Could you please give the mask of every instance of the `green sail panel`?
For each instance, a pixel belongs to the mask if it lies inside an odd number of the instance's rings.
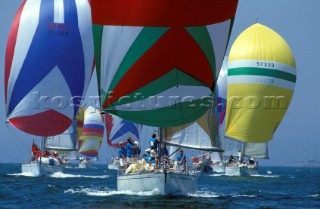
[[[170,0],[154,1],[144,0],[134,1],[124,0],[122,5],[114,1],[108,0],[104,1],[91,1],[94,29],[95,52],[101,106],[103,110],[134,122],[155,126],[177,126],[194,121],[206,112],[211,106],[202,104],[203,100],[213,100],[212,96],[215,82],[223,61],[237,5],[238,0],[222,1],[201,0],[197,1],[178,1],[174,2]],[[162,100],[160,106],[157,102],[150,106],[150,100]]]

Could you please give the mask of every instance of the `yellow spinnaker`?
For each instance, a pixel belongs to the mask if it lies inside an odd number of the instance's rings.
[[[292,97],[296,79],[295,61],[290,48],[286,42],[281,36],[271,29],[260,24],[256,23],[240,34],[234,43],[229,53],[228,74],[227,106],[226,121],[226,136],[246,142],[253,142],[260,143],[270,141],[273,135],[285,114],[290,103]]]

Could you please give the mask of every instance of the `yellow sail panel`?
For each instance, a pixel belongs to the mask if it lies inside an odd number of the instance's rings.
[[[226,136],[246,142],[262,143],[271,140],[273,135],[285,114],[291,101],[296,80],[296,76],[295,61],[289,46],[281,36],[269,28],[260,24],[254,24],[239,35],[231,48],[229,56],[228,71],[227,107],[226,120]]]
[[[273,86],[269,86],[258,84],[233,84],[228,86],[228,95],[226,121],[226,135],[232,138],[247,142],[252,142],[259,143],[266,142],[270,140],[285,114],[292,97],[292,91],[287,89]]]
[[[81,106],[78,110],[78,111],[76,115],[76,141],[78,142],[82,133],[84,118],[84,111],[82,107]]]
[[[296,67],[294,57],[289,46],[283,38],[273,30],[263,25],[256,23],[242,32],[238,37],[232,46],[229,55],[229,61],[252,59],[257,60],[267,60],[286,64],[293,67]]]

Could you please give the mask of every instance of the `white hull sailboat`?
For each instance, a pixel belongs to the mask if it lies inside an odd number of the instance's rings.
[[[133,192],[154,192],[158,194],[165,195],[182,194],[186,194],[190,193],[195,192],[196,188],[196,182],[193,175],[184,174],[176,173],[170,173],[160,172],[158,173],[134,174],[126,175],[122,175],[117,177],[117,187],[118,191],[125,191],[129,190]]]
[[[237,8],[237,0],[227,1],[227,3],[220,1],[206,2],[178,3],[173,7],[171,1],[152,1],[144,0],[139,3],[132,1],[126,1],[126,4],[115,4],[111,1],[92,1],[91,6],[93,17],[92,21],[95,45],[98,49],[96,55],[100,102],[101,107],[105,113],[110,113],[135,123],[167,129],[166,133],[160,134],[163,142],[170,146],[180,147],[210,151],[217,151],[215,136],[217,131],[211,127],[218,123],[207,113],[211,111],[214,90],[213,86],[221,66],[228,42],[228,35],[231,31],[232,23]],[[188,173],[155,172],[147,173],[121,175],[117,176],[118,191],[126,190],[140,192],[158,189],[160,194],[184,194],[195,191],[196,180]],[[115,16],[110,16],[109,8],[120,10]],[[216,11],[218,15],[213,18],[207,18]],[[193,123],[205,114],[206,116],[201,120]],[[208,137],[200,138],[205,133]],[[125,17],[127,21],[119,21]],[[180,18],[176,18],[176,14],[179,14]],[[217,11],[226,11],[221,14]],[[109,19],[116,20],[110,22]]]
[[[81,98],[85,93],[88,87],[91,76],[94,60],[93,58],[94,54],[91,29],[92,25],[91,16],[91,11],[89,3],[84,1],[80,4],[75,1],[43,1],[39,2],[35,1],[24,1],[16,15],[12,24],[7,44],[4,82],[5,86],[6,120],[13,126],[29,135],[42,137],[55,136],[62,133],[70,126],[75,113],[80,105],[80,100],[72,99],[70,106],[61,106],[61,102],[54,103],[55,98]],[[21,164],[22,172],[29,173],[34,176],[41,176],[61,171],[61,165],[56,163],[56,158],[43,157],[43,145],[41,151],[37,155],[41,160],[35,159],[36,157],[33,152],[32,162]],[[49,43],[53,44],[57,51],[48,52],[45,47]],[[49,24],[48,30],[39,30],[43,24]],[[60,28],[67,25],[73,32],[67,31],[70,29]],[[26,26],[31,30],[23,30]],[[59,24],[59,29],[53,27]],[[59,12],[60,18],[55,17]],[[44,101],[40,99],[41,97],[46,98]],[[57,34],[52,37],[52,33]]]
[[[81,135],[79,138],[78,147],[79,153],[81,156],[79,158],[79,168],[86,168],[91,166],[93,161],[94,160],[98,160],[98,153],[100,149],[102,143],[102,139],[104,134],[104,124],[102,116],[100,113],[100,111],[95,108],[91,106],[88,106],[84,111],[83,127],[82,128]]]
[[[38,162],[30,162],[32,163],[28,163],[22,164],[22,173],[26,173],[31,175],[32,176],[36,177],[43,176],[49,176],[53,174],[58,172],[62,172],[62,169],[60,165],[54,165],[46,164]]]
[[[226,166],[225,169],[225,175],[232,176],[247,176],[258,175],[258,166],[256,165],[245,165],[241,164],[239,165],[237,164],[233,166]]]
[[[58,158],[49,156],[40,157],[44,152],[44,148],[46,148],[46,142],[48,138],[44,137],[42,137],[41,146],[41,155],[37,157],[33,156],[31,161],[27,163],[22,163],[21,168],[22,173],[28,174],[35,177],[44,176],[49,176],[57,172],[62,172],[62,166]],[[34,146],[34,145],[35,144],[31,145]]]
[[[108,164],[108,169],[111,170],[116,170],[120,169],[120,164]]]
[[[226,137],[233,139],[241,143],[243,148],[239,148],[240,158],[244,156],[264,159],[268,159],[268,147],[267,143],[272,139],[274,133],[284,117],[293,95],[296,78],[296,66],[293,54],[289,46],[281,36],[271,29],[259,23],[255,23],[240,34],[232,45],[230,51],[228,61],[227,96],[226,98],[230,98],[227,102],[226,121]],[[235,174],[239,175],[244,174],[254,175],[258,173],[258,162],[250,163],[242,165],[243,161],[239,159],[239,165],[230,167],[226,166],[226,174]],[[250,98],[250,105],[245,105],[245,100]],[[243,98],[238,101],[232,98]],[[282,74],[287,76],[277,76]],[[277,72],[277,75],[272,73]]]

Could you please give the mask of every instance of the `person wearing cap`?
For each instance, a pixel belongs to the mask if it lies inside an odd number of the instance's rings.
[[[156,134],[154,133],[150,136],[152,137],[148,140],[150,147],[150,149],[157,150],[158,145],[160,142],[160,137],[156,138]]]
[[[122,167],[127,166],[126,156],[127,152],[126,148],[124,147],[124,143],[121,141],[119,144],[120,148],[118,148],[118,153],[120,160],[120,166]]]

